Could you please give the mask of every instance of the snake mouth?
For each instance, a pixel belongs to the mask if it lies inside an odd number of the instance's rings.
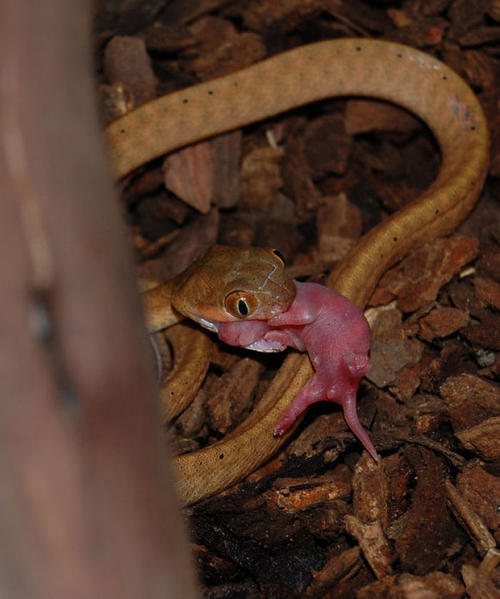
[[[204,328],[216,333],[218,333],[219,328],[217,324],[202,317],[191,315],[190,318]]]

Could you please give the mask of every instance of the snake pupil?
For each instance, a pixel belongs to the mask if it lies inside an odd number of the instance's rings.
[[[244,316],[248,315],[249,311],[249,309],[246,303],[243,299],[240,299],[238,302],[238,310],[240,314],[240,315]]]

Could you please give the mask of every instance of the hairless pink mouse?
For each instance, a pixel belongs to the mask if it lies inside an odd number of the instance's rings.
[[[305,385],[285,411],[274,430],[275,435],[282,435],[310,404],[323,400],[332,401],[341,405],[348,425],[374,459],[380,459],[366,431],[358,419],[356,404],[356,396],[360,380],[370,369],[368,354],[370,341],[370,331],[369,326],[361,310],[343,296],[328,288],[315,283],[303,283],[295,281],[297,295],[287,310],[267,320],[246,320],[212,323],[220,339],[227,343],[258,351],[280,351],[288,347],[307,352],[315,371],[313,378]]]

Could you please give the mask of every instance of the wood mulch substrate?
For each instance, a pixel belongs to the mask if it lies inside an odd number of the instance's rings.
[[[500,214],[498,209],[500,162],[500,121],[497,110],[500,7],[498,0],[419,0],[364,2],[360,0],[148,1],[101,2],[95,17],[95,40],[103,123],[149,99],[196,82],[235,71],[269,55],[312,41],[347,36],[377,37],[406,43],[438,56],[466,78],[479,95],[491,124],[492,156],[489,179],[474,213],[455,234],[416,251],[384,276],[372,298],[368,315],[373,328],[372,370],[359,392],[359,412],[383,458],[379,467],[365,455],[345,425],[338,405],[315,405],[283,453],[235,487],[187,510],[203,595],[212,599],[245,597],[418,598],[499,597],[500,571],[495,543],[500,537],[500,396],[497,382],[500,366]],[[320,280],[362,233],[416,196],[434,179],[440,157],[431,135],[416,119],[394,106],[360,99],[334,99],[291,112],[158,161],[133,176],[123,185],[123,208],[138,258],[138,274],[163,280],[183,269],[196,253],[213,243],[276,246],[287,256],[292,275]],[[281,363],[282,355],[264,356],[228,348],[213,340],[212,369],[192,406],[175,423],[168,436],[175,447],[187,452],[218,439],[245,418]]]

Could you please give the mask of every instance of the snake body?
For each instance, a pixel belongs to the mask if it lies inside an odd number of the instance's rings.
[[[382,99],[398,104],[420,117],[428,126],[438,142],[442,156],[441,168],[435,181],[422,196],[367,233],[329,276],[327,284],[363,308],[383,272],[412,249],[431,239],[452,232],[474,206],[482,187],[487,169],[489,141],[486,120],[478,100],[465,82],[451,69],[430,55],[406,46],[383,41],[359,39],[345,39],[316,43],[283,53],[233,74],[167,95],[142,106],[111,124],[106,131],[112,169],[117,179],[154,158],[199,140],[261,120],[302,105],[330,97],[354,95]],[[289,355],[262,399],[249,418],[221,442],[213,446],[175,459],[179,494],[184,502],[191,503],[225,488],[254,470],[274,453],[288,436],[274,438],[273,428],[282,413],[313,373],[307,356]]]

